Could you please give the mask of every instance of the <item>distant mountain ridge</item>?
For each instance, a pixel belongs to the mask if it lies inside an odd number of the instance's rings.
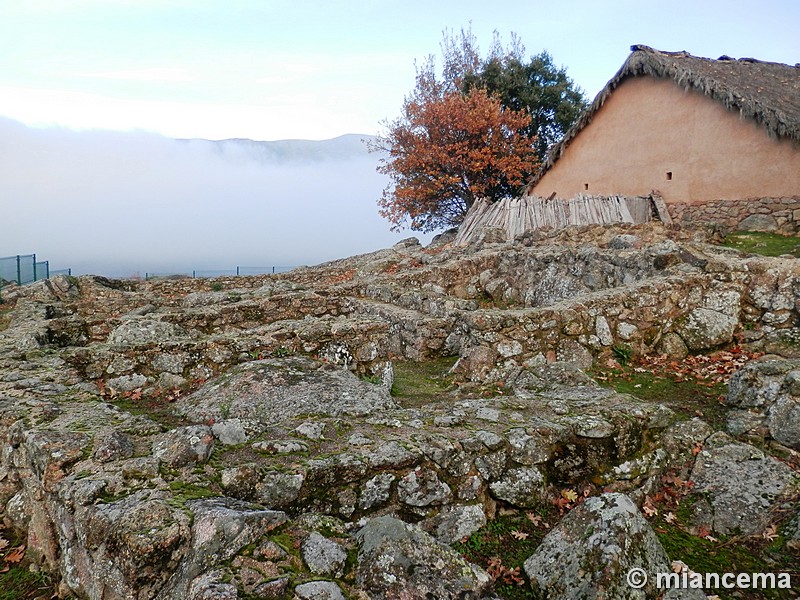
[[[367,157],[370,153],[364,141],[372,141],[376,136],[360,134],[346,134],[329,140],[312,140],[292,139],[272,141],[257,141],[241,138],[235,138],[216,141],[199,139],[178,140],[195,145],[211,145],[214,151],[224,155],[229,158],[245,157],[266,163],[275,163],[344,160]]]

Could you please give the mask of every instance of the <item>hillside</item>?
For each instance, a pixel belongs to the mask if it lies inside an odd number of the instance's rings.
[[[306,140],[255,141],[248,139],[228,139],[216,141],[202,140],[181,140],[188,143],[198,145],[210,145],[217,152],[230,157],[248,157],[264,163],[277,163],[337,160],[347,160],[366,157],[370,154],[363,140],[374,140],[374,136],[355,134],[347,134],[332,139],[318,141]]]

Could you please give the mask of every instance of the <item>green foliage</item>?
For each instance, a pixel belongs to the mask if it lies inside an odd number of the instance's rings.
[[[795,257],[800,257],[800,238],[796,237],[764,232],[737,231],[726,235],[722,245],[745,252],[768,256],[791,255]]]
[[[32,572],[26,567],[15,565],[7,571],[0,573],[0,600],[17,600],[23,598],[33,598],[38,593],[48,592],[51,585],[47,576],[41,572]],[[50,597],[46,593],[44,597]]]
[[[288,347],[280,346],[273,351],[273,356],[277,358],[282,358],[290,355],[292,352]]]
[[[620,364],[624,366],[628,364],[632,356],[632,349],[629,345],[625,344],[621,344],[612,346],[612,351],[614,356]]]
[[[213,282],[210,287],[212,291],[217,292],[222,291],[223,289],[223,285],[219,282]]]
[[[232,404],[230,400],[225,400],[220,403],[220,415],[222,419],[228,419],[230,416]]]
[[[679,560],[685,563],[694,571],[701,574],[710,573],[762,573],[797,572],[800,567],[800,557],[787,549],[784,538],[780,536],[772,541],[756,538],[739,539],[735,538],[715,540],[694,535],[674,525],[664,522],[662,518],[655,528],[658,537],[667,554],[671,560]],[[763,589],[758,591],[760,598],[770,599],[787,598],[785,590],[775,590]],[[707,591],[717,594],[721,600],[733,600],[742,596],[730,593],[732,590],[718,589]]]
[[[169,488],[174,494],[173,499],[182,504],[190,500],[215,496],[217,495],[211,490],[204,486],[187,483],[180,480],[174,480],[169,482]]]
[[[19,537],[12,531],[4,529],[0,522],[0,600],[15,600],[23,598],[50,598],[54,593],[52,580],[47,573],[40,571],[32,571],[28,568],[30,563],[25,554],[25,541]]]
[[[583,93],[567,75],[565,67],[556,67],[551,56],[546,50],[525,60],[523,47],[511,47],[502,55],[498,52],[488,57],[481,65],[478,71],[467,75],[463,84],[465,91],[475,87],[482,87],[499,96],[504,107],[514,110],[525,110],[531,120],[526,132],[529,137],[536,140],[534,144],[540,160],[544,160],[551,147],[560,141],[588,105]]]

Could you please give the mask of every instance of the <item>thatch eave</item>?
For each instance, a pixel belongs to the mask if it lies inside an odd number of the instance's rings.
[[[800,64],[792,66],[746,58],[736,60],[723,56],[716,60],[692,56],[686,52],[662,52],[643,45],[634,45],[628,58],[560,142],[553,147],[540,169],[527,185],[529,192],[549,169],[559,160],[575,137],[589,124],[616,88],[630,77],[648,76],[658,79],[669,79],[686,91],[694,91],[709,97],[723,105],[726,109],[738,112],[741,117],[754,120],[773,138],[790,139],[800,146]]]

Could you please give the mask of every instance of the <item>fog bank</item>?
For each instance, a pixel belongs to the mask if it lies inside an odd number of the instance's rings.
[[[51,269],[71,267],[73,272],[123,276],[152,272],[189,272],[196,270],[305,265],[388,247],[414,232],[391,233],[388,223],[378,215],[376,202],[388,179],[376,173],[377,156],[366,152],[356,135],[323,142],[294,141],[262,143],[234,140],[219,142],[172,140],[153,134],[30,128],[11,120],[0,118],[0,217],[2,224],[0,256],[35,253],[40,260],[49,260]]]

